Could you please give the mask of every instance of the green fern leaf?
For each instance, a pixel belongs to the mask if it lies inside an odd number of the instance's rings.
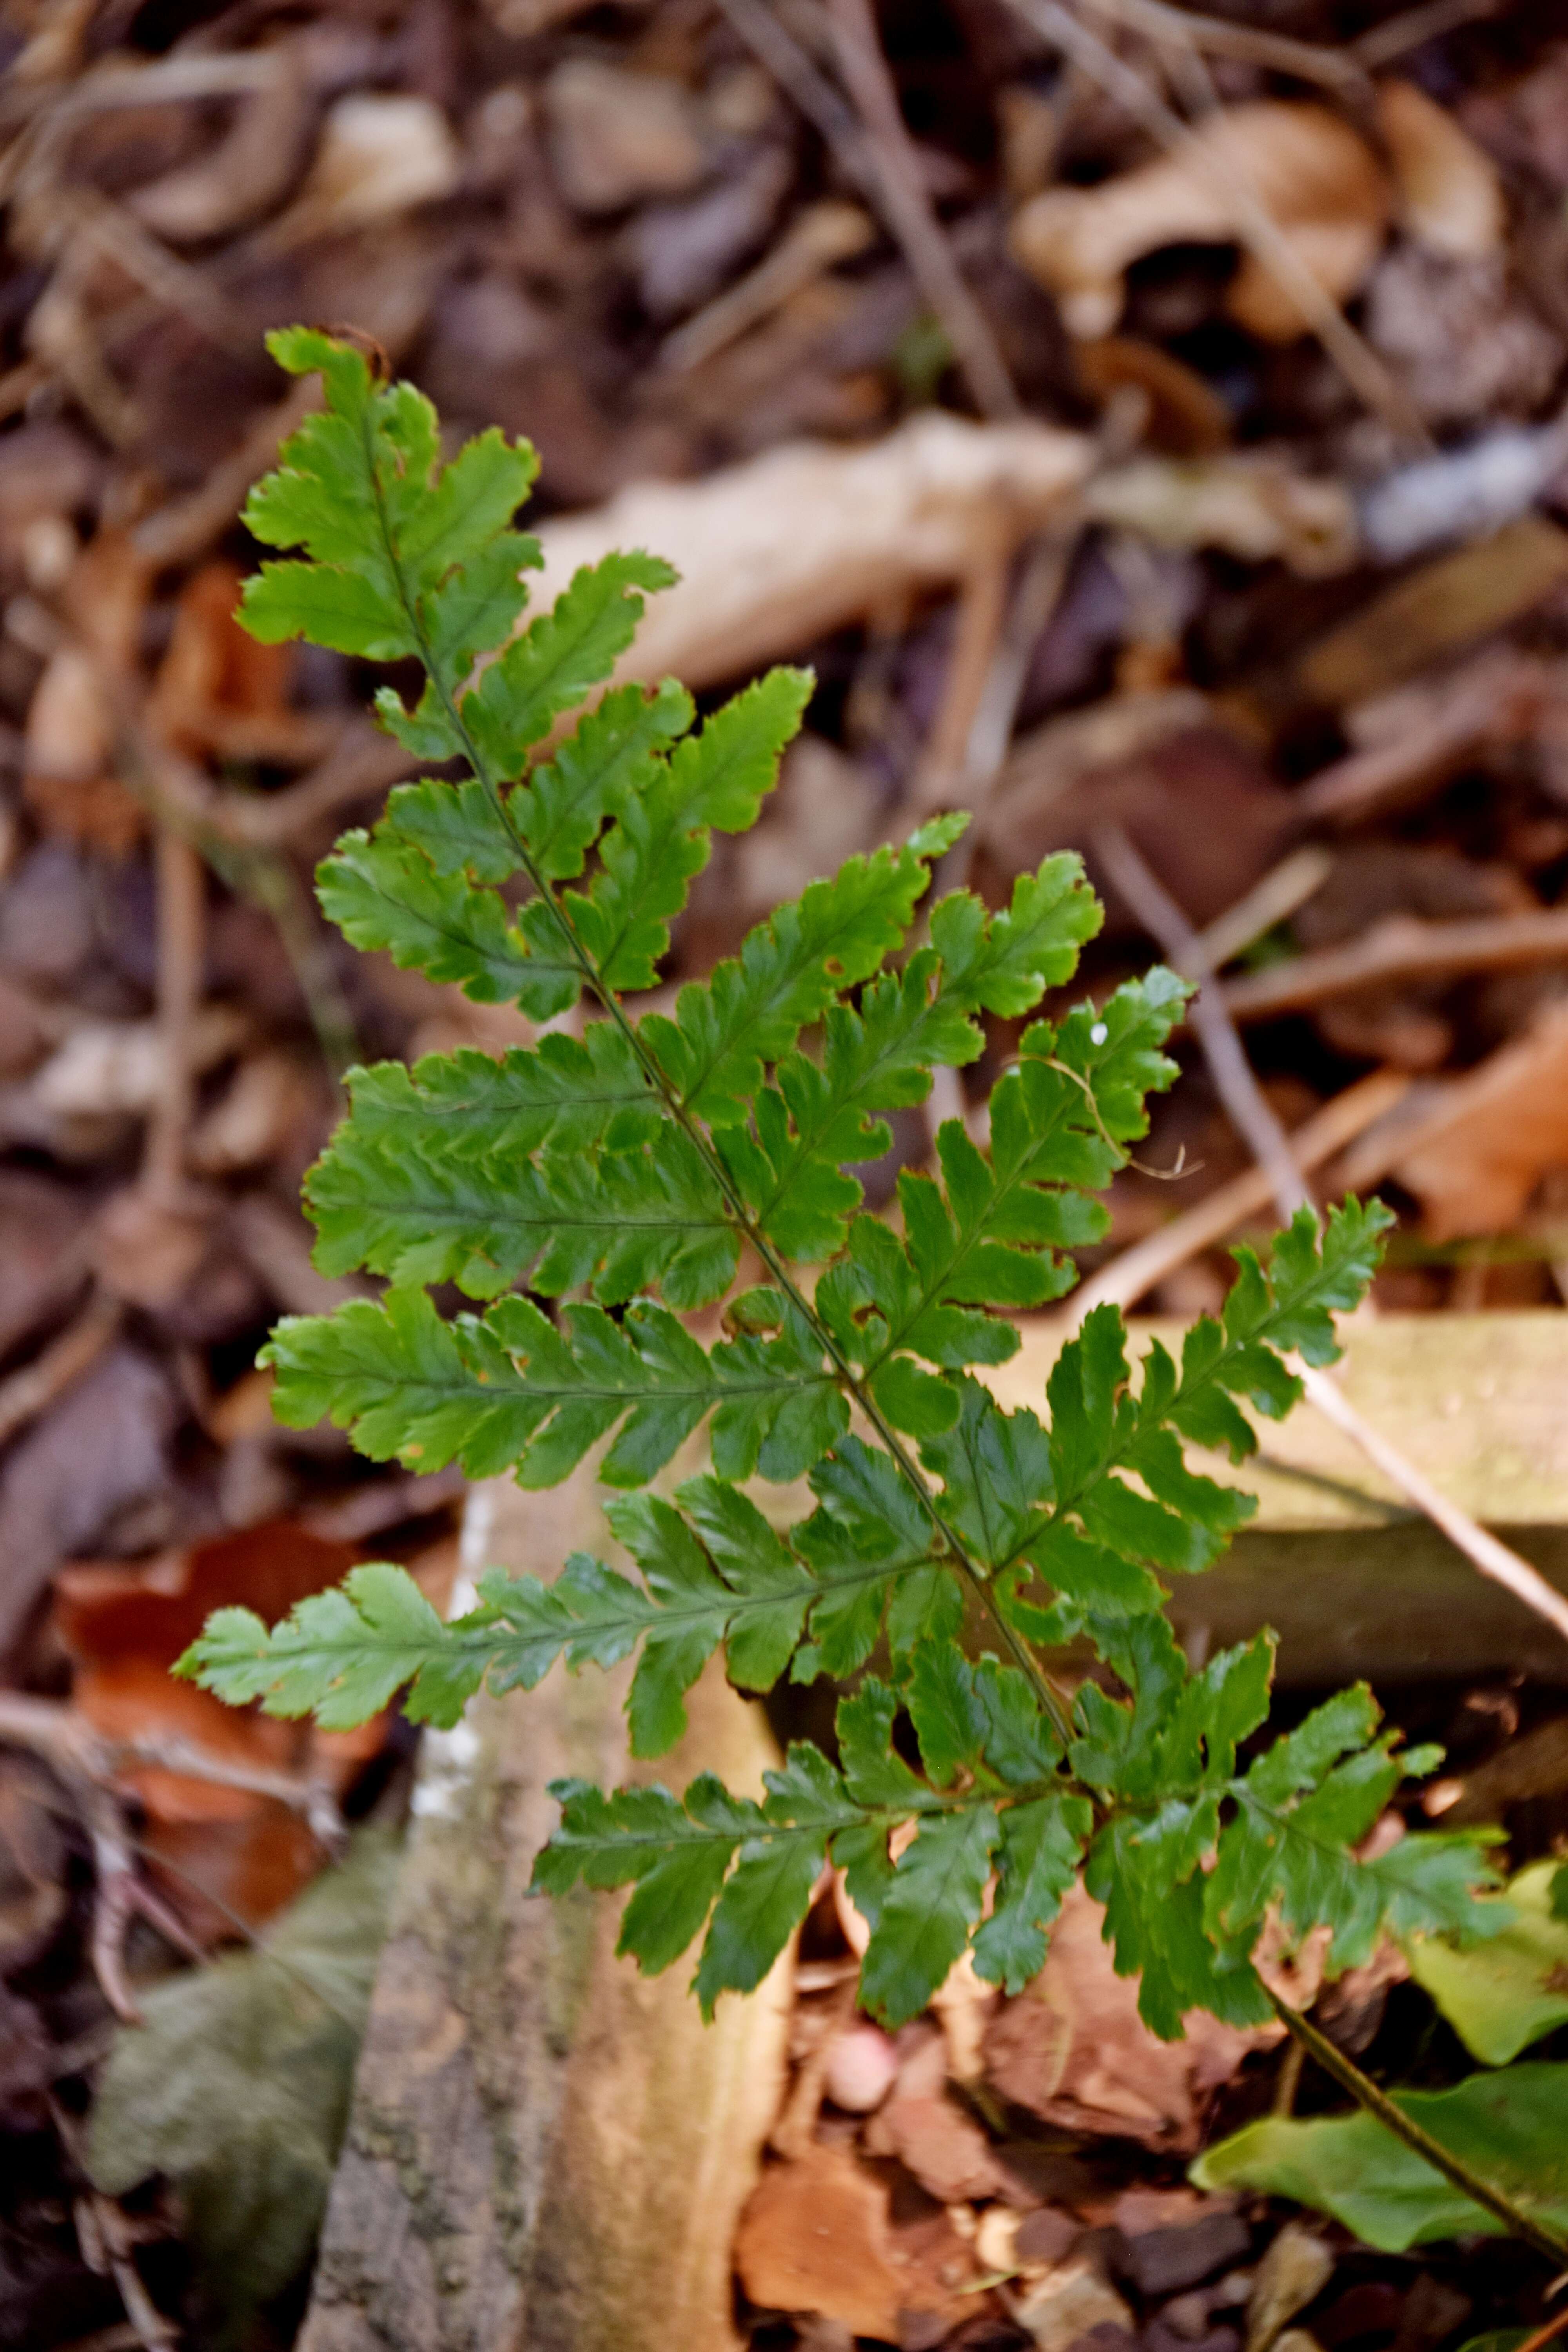
[[[650,789],[629,803],[601,843],[602,869],[586,894],[568,893],[563,903],[607,986],[625,992],[653,987],[658,961],[668,948],[669,921],[682,908],[690,882],[708,862],[710,832],[742,832],[754,823],[763,797],[776,782],[779,757],[797,730],[814,682],[808,673],[780,668],[739,694],[706,722],[700,735],[684,738]]]

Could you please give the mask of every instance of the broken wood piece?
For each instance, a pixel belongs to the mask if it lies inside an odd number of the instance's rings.
[[[1241,1465],[1193,1449],[1194,1467],[1258,1496],[1258,1510],[1216,1566],[1199,1576],[1173,1578],[1168,1612],[1192,1655],[1249,1637],[1268,1624],[1280,1634],[1279,1677],[1286,1685],[1331,1688],[1359,1675],[1376,1683],[1521,1671],[1568,1685],[1568,1648],[1544,1633],[1540,1617],[1471,1566],[1345,1433],[1301,1408],[1279,1423],[1256,1419],[1261,1451]],[[1346,1324],[1335,1386],[1402,1454],[1461,1509],[1533,1565],[1561,1594],[1568,1591],[1568,1316],[1545,1309],[1441,1317],[1426,1315],[1386,1315]],[[1005,1407],[1042,1411],[1047,1376],[1071,1326],[1059,1316],[1024,1323],[1019,1354],[981,1375]],[[1154,1338],[1179,1355],[1184,1326],[1173,1318],[1132,1321],[1128,1352],[1134,1365]]]
[[[545,609],[578,570],[618,548],[640,547],[668,560],[681,575],[679,585],[652,598],[634,647],[616,668],[617,680],[676,675],[694,688],[737,677],[862,617],[897,594],[940,588],[969,574],[988,556],[999,530],[1014,543],[1034,532],[1086,477],[1094,453],[1089,438],[1035,422],[986,425],[927,410],[874,445],[858,448],[795,442],[695,482],[635,485],[598,509],[544,525],[539,535],[545,562],[530,598],[532,611]]]
[[[584,1889],[562,1901],[528,1899],[530,1865],[556,1819],[546,1783],[572,1772],[612,1785],[629,1777],[621,1706],[626,1672],[569,1678],[557,1667],[527,1702],[477,1700],[455,1732],[427,1736],[412,1832],[381,1964],[300,2352],[471,2352],[474,2346],[555,2345],[589,2352],[720,2352],[739,2344],[731,2313],[731,2243],[782,2095],[790,1977],[786,1955],[755,1996],[721,2001],[713,2026],[704,2026],[682,1967],[646,1980],[613,1951],[620,1905]],[[577,1547],[616,1557],[590,1476],[582,1472],[553,1492],[528,1495],[500,1481],[471,1496],[464,1560],[552,1574]],[[689,1695],[689,1730],[679,1749],[641,1772],[679,1789],[703,1768],[750,1793],[776,1755],[761,1714],[710,1669]]]

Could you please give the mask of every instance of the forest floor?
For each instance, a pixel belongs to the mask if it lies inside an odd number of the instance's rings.
[[[0,107],[0,2351],[219,2343],[194,2275],[189,2208],[159,2175],[121,2200],[91,2186],[84,2148],[115,2024],[161,1975],[241,1952],[317,1878],[348,1823],[402,1820],[416,1741],[396,1717],[336,1737],[227,1713],[166,1671],[216,1604],[279,1615],[374,1548],[447,1596],[463,1486],[360,1461],[336,1432],[277,1427],[256,1352],[279,1313],[321,1311],[357,1286],[317,1272],[297,1194],[355,1061],[528,1042],[528,1022],[347,950],[314,910],[310,870],[342,824],[370,822],[407,761],[370,723],[364,665],[251,642],[234,625],[245,494],[300,413],[261,339],[296,319],[353,328],[433,395],[454,438],[496,423],[537,443],[545,530],[652,481],[705,490],[802,436],[829,446],[816,485],[739,477],[756,571],[799,590],[735,619],[724,550],[691,569],[667,659],[708,695],[771,657],[811,662],[818,689],[763,825],[715,856],[676,933],[671,979],[702,972],[805,881],[945,804],[974,809],[966,876],[992,901],[1050,849],[1080,850],[1109,911],[1084,972],[1097,994],[1191,931],[1320,1200],[1374,1188],[1398,1214],[1375,1304],[1405,1313],[1563,1312],[1568,1260],[1568,43],[1553,0],[1276,0],[1197,16],[1142,0],[4,0]],[[1279,2235],[1289,2208],[1191,2189],[1188,2158],[1252,2116],[1336,2103],[1267,2035],[1192,2042],[1158,2062],[1093,1935],[1058,1934],[1059,2006],[955,2000],[891,2042],[849,2015],[853,1926],[825,1890],[801,1948],[789,2102],[738,2250],[738,2310],[761,2342],[828,2347],[885,2333],[887,2247],[930,2288],[902,2345],[1262,2352],[1298,2326],[1325,2352],[1429,2352],[1546,2312],[1539,2259],[1468,2242],[1379,2256],[1335,2224]],[[1249,1142],[1192,1038],[1084,1276],[1126,1307],[1188,1317],[1224,1297],[1232,1239],[1273,1223]],[[1563,1676],[1511,1668],[1382,1689],[1397,1719],[1447,1744],[1456,1801],[1495,1805],[1517,1869],[1568,1842]],[[1390,1950],[1319,2013],[1379,2080],[1450,2082],[1467,2062]],[[889,452],[865,563],[847,588],[835,451]],[[301,2276],[249,2325],[256,2352],[286,2346],[304,2305]],[[856,2286],[799,2280],[828,2208]],[[973,421],[973,447],[905,462],[932,410]],[[867,1187],[874,1204],[931,1142],[913,1111]],[[1078,486],[1028,506],[1057,434],[1076,436]],[[975,1100],[1011,1045],[995,1024]],[[1052,2013],[1092,2021],[1065,2049]]]

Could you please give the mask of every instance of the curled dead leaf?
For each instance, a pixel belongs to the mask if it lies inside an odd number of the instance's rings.
[[[453,194],[461,174],[461,157],[444,112],[429,100],[411,95],[355,91],[338,99],[327,114],[317,152],[300,196],[284,217],[290,238],[336,234],[385,222]]]
[[[1354,502],[1347,487],[1338,479],[1303,475],[1283,455],[1264,452],[1185,458],[1146,457],[1103,471],[1085,488],[1084,509],[1094,519],[1121,526],[1162,547],[1174,549],[1219,548],[1251,563],[1279,558],[1302,577],[1319,577],[1347,570],[1356,560],[1359,537]]]
[[[1117,2136],[1184,2154],[1197,2147],[1206,2101],[1252,2052],[1277,2045],[1284,2031],[1277,2025],[1241,2031],[1196,2011],[1185,2019],[1186,2039],[1168,2043],[1154,2036],[1137,2013],[1138,1980],[1116,1975],[1111,1949],[1102,1939],[1103,1908],[1075,1885],[1052,1927],[1045,1969],[1025,1994],[1004,2004],[985,2032],[985,2060],[991,2085],[1005,2099],[1063,2128]],[[1310,1962],[1288,1979],[1290,1998],[1310,2000],[1316,1989]]]
[[[1360,135],[1328,108],[1314,104],[1259,100],[1217,111],[1197,128],[1190,151],[1157,159],[1088,189],[1053,188],[1028,201],[1014,217],[1010,239],[1016,259],[1057,298],[1068,330],[1080,339],[1108,335],[1121,318],[1125,268],[1142,256],[1175,242],[1232,243],[1240,233],[1237,189],[1251,194],[1293,245],[1300,260],[1336,301],[1357,290],[1381,247],[1389,210],[1389,190],[1376,158]],[[1290,341],[1301,333],[1304,323],[1293,300],[1249,252],[1244,256],[1226,298],[1232,317],[1268,341]]]
[[[1393,165],[1399,223],[1415,240],[1437,253],[1457,258],[1480,258],[1500,249],[1506,231],[1506,207],[1499,169],[1453,118],[1414,83],[1395,79],[1379,85],[1376,118]]]

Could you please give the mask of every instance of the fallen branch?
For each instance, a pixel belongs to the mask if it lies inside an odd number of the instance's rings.
[[[1120,828],[1110,828],[1097,844],[1118,887],[1175,967],[1200,983],[1190,1013],[1226,1111],[1268,1174],[1279,1214],[1286,1220],[1310,1199],[1283,1129],[1258,1087],[1226,1006],[1215,989],[1200,939]],[[1331,1419],[1481,1573],[1502,1586],[1568,1640],[1568,1602],[1538,1570],[1463,1512],[1362,1415],[1326,1372],[1296,1360],[1293,1363],[1308,1400]]]
[[[1568,960],[1568,907],[1503,916],[1428,921],[1411,916],[1390,916],[1344,944],[1312,951],[1224,983],[1221,997],[1228,1018],[1240,1023],[1275,1018],[1332,998],[1392,981],[1447,976]]]
[[[840,71],[866,128],[868,153],[880,197],[880,208],[908,261],[914,278],[939,321],[981,413],[994,421],[1016,421],[1025,412],[988,321],[959,270],[931,202],[881,47],[869,0],[827,0]]]
[[[5,1442],[51,1403],[89,1367],[118,1331],[123,1312],[121,1301],[96,1292],[78,1317],[30,1361],[0,1382],[0,1444]]]

